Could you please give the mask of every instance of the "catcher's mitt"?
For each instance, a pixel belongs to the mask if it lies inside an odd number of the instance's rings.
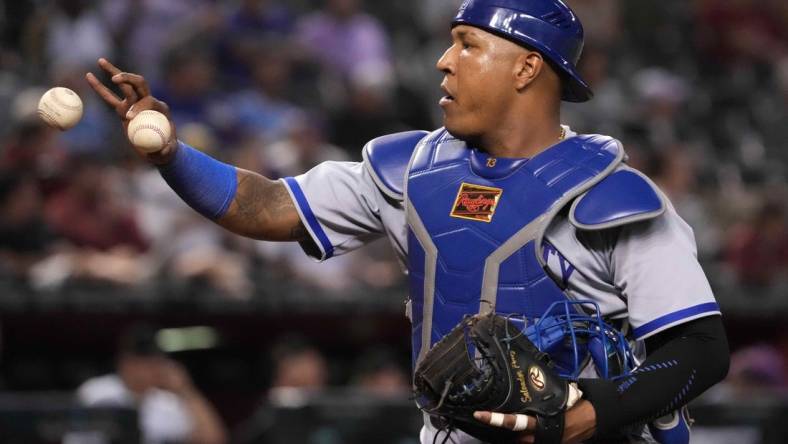
[[[570,390],[569,382],[558,376],[548,355],[539,351],[533,343],[507,318],[492,313],[483,315],[466,316],[457,326],[431,349],[417,367],[414,377],[417,401],[422,410],[445,419],[452,425],[486,442],[499,443],[513,442],[519,433],[483,424],[473,419],[474,411],[527,414],[537,418],[536,442],[540,444],[561,443],[564,425],[564,413],[579,396],[575,386]]]

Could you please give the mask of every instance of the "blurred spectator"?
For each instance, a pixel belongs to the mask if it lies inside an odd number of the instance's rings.
[[[243,139],[251,138],[261,145],[279,140],[284,137],[292,121],[300,118],[301,111],[286,98],[290,88],[290,79],[292,71],[291,58],[285,49],[273,44],[258,48],[248,60],[252,73],[252,84],[250,88],[242,90],[229,96],[219,109],[213,111],[220,114],[215,120],[220,122],[226,132],[232,132],[234,138]]]
[[[172,49],[180,46],[191,39],[215,35],[221,24],[221,15],[217,10],[219,3],[212,0],[114,0],[109,2],[102,2],[102,11],[113,33],[115,45],[123,55],[122,60],[129,71],[140,72],[153,84],[160,80],[161,68],[164,64],[166,54]]]
[[[101,159],[117,159],[129,154],[121,147],[115,146],[125,142],[122,132],[118,132],[118,122],[114,110],[110,110],[94,92],[84,78],[86,72],[95,69],[96,62],[94,59],[89,65],[76,65],[52,73],[52,84],[72,89],[83,100],[83,116],[76,126],[64,132],[58,132],[57,138],[69,154],[83,155]]]
[[[608,49],[613,47],[619,42],[622,28],[620,21],[619,0],[569,0],[567,3],[580,18],[585,32],[585,40],[586,48],[604,48]]]
[[[788,33],[785,26],[784,1],[732,0],[721,1],[711,0],[697,0],[701,48],[705,49],[713,59],[722,65],[734,69],[747,69],[754,63],[762,66],[772,64],[777,56],[785,56],[788,49]]]
[[[300,114],[287,120],[286,138],[270,145],[266,145],[260,150],[263,158],[262,165],[275,177],[296,176],[316,166],[323,161],[346,161],[350,159],[345,152],[338,147],[327,142],[325,138],[325,128],[322,122],[305,114]]]
[[[57,131],[45,125],[37,115],[37,104],[46,89],[40,88],[28,88],[19,92],[11,105],[11,116],[12,122],[9,132],[0,143],[0,168],[23,172],[40,180],[52,179],[61,175],[65,169],[67,160],[67,152],[62,142],[57,136]]]
[[[299,335],[287,335],[277,339],[270,353],[270,362],[272,369],[272,378],[269,391],[253,415],[238,426],[234,433],[233,442],[246,444],[269,443],[283,444],[293,442],[305,443],[322,442],[325,438],[317,439],[313,436],[313,428],[311,424],[295,429],[278,423],[283,419],[278,411],[281,407],[291,408],[303,406],[310,397],[322,395],[328,384],[328,363],[320,350]],[[298,422],[302,421],[303,411],[299,411]]]
[[[301,44],[315,56],[329,72],[339,75],[342,80],[353,83],[371,85],[390,85],[393,80],[392,65],[388,36],[377,19],[360,11],[362,0],[324,0],[323,10],[304,16],[298,23],[296,34]]]
[[[155,267],[167,283],[175,284],[175,288],[194,289],[216,289],[221,296],[234,299],[244,299],[249,297],[252,291],[251,275],[249,267],[250,258],[229,250],[225,245],[226,234],[218,229],[210,222],[201,217],[184,203],[167,185],[156,170],[146,165],[132,164],[127,171],[128,180],[131,185],[136,218],[144,238],[149,240],[152,248],[146,261],[151,267]],[[205,131],[195,129],[181,133],[185,137],[190,133],[205,133]],[[184,139],[188,143],[203,146],[198,139]]]
[[[696,164],[696,160],[689,151],[691,147],[677,146],[662,152],[655,153],[648,166],[648,174],[668,197],[678,213],[690,226],[693,230],[696,240],[698,252],[701,260],[707,260],[715,258],[722,248],[721,241],[721,228],[720,221],[714,220],[714,216],[700,193],[698,178],[699,172]]]
[[[746,401],[759,400],[766,402],[777,399],[781,396],[788,395],[788,384],[785,358],[777,348],[767,344],[759,344],[742,348],[732,353],[730,370],[726,379],[704,395],[704,399],[709,400],[733,402],[737,403]]]
[[[18,0],[16,1],[8,1],[0,3],[0,48],[18,48],[21,46],[25,28],[31,16],[35,14],[38,6],[36,0]]]
[[[47,40],[47,61],[51,66],[52,71],[56,73],[76,67],[93,66],[99,57],[113,58],[114,54],[113,40],[110,32],[101,16],[95,9],[89,0],[57,0],[55,8],[46,15],[49,20]]]
[[[384,243],[375,244],[379,247],[359,250],[320,264],[304,254],[300,246],[294,243],[254,242],[251,249],[268,262],[277,266],[277,275],[292,276],[300,283],[328,291],[332,297],[346,296],[362,286],[385,287],[397,282],[400,272]],[[350,159],[345,152],[325,140],[322,122],[302,114],[288,121],[287,138],[270,145],[253,144],[242,149],[233,164],[253,171],[266,171],[269,177],[282,177],[298,175],[324,161],[346,161]],[[381,254],[380,249],[387,250]]]
[[[225,28],[220,47],[219,58],[223,67],[222,74],[229,81],[236,85],[246,85],[252,77],[248,61],[253,59],[261,42],[272,41],[283,42],[293,29],[295,19],[287,7],[276,0],[240,0],[228,14]]]
[[[56,232],[78,247],[103,251],[108,251],[119,248],[123,248],[140,253],[145,251],[148,246],[139,229],[132,208],[120,198],[118,187],[121,183],[119,178],[113,175],[114,168],[90,157],[79,157],[72,161],[70,180],[65,186],[50,197],[46,205],[47,218]]]
[[[613,62],[608,51],[601,50],[591,47],[585,50],[580,65],[583,77],[591,86],[594,92],[594,100],[582,104],[564,103],[562,107],[562,118],[577,131],[591,131],[602,134],[619,134],[627,120],[632,104],[628,102],[625,89],[627,83],[611,72]]]
[[[350,90],[347,106],[340,111],[334,114],[331,124],[333,130],[331,141],[345,150],[353,160],[360,160],[361,150],[368,141],[387,134],[407,130],[405,126],[397,120],[394,107],[386,91],[371,85],[359,84],[353,84]]]
[[[352,381],[353,386],[360,389],[369,394],[379,396],[406,396],[412,393],[410,377],[391,350],[376,348],[360,354],[356,360],[354,374]]]
[[[0,275],[25,278],[29,269],[36,263],[44,259],[52,248],[52,242],[55,238],[51,228],[47,224],[42,216],[43,200],[36,183],[31,177],[9,171],[1,171],[0,176]]]
[[[137,325],[125,332],[120,341],[116,361],[116,373],[90,379],[77,388],[77,399],[86,406],[121,407],[138,408],[142,436],[146,444],[161,444],[173,442],[208,444],[221,444],[227,441],[225,428],[221,419],[211,404],[193,384],[186,370],[178,363],[168,358],[156,343],[155,331],[148,326]]]
[[[173,122],[178,126],[193,123],[210,124],[210,109],[216,104],[218,99],[216,77],[216,65],[213,55],[204,49],[186,46],[175,49],[168,55],[165,65],[164,81],[156,90],[154,95],[168,104]]]
[[[743,224],[731,230],[728,239],[727,261],[737,274],[741,282],[745,284],[763,287],[772,283],[778,278],[788,276],[788,230],[786,226],[785,207],[783,202],[774,201],[765,203],[755,216],[751,224]]]
[[[323,355],[316,347],[299,337],[292,336],[281,339],[271,351],[271,357],[273,364],[273,375],[271,383],[271,390],[275,392],[280,389],[295,389],[320,390],[326,387],[328,382],[328,365]]]
[[[639,70],[635,75],[632,82],[642,110],[638,115],[640,122],[632,122],[644,126],[653,146],[663,149],[684,139],[686,134],[685,122],[680,117],[689,94],[689,89],[685,79],[662,68],[650,67]]]

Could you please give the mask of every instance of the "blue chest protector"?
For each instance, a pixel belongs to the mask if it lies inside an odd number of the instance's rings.
[[[442,129],[430,134],[415,132],[393,135],[371,142],[364,151],[367,168],[381,191],[391,198],[405,201],[408,228],[408,265],[414,366],[430,347],[458,324],[464,315],[494,310],[502,314],[519,314],[531,320],[539,317],[555,302],[567,300],[567,295],[549,275],[540,254],[545,231],[557,213],[573,201],[569,220],[581,229],[599,229],[653,217],[664,211],[664,204],[650,183],[638,174],[628,170],[614,172],[624,159],[624,151],[616,140],[603,136],[577,136],[561,142],[531,159],[489,159],[485,153],[472,149]],[[406,157],[411,162],[403,168]]]

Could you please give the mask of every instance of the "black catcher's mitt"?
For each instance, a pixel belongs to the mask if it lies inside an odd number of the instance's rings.
[[[452,425],[481,440],[497,444],[513,442],[519,433],[480,423],[473,418],[474,411],[488,411],[502,413],[525,414],[537,418],[536,444],[552,444],[561,442],[564,424],[564,413],[579,397],[579,392],[555,372],[550,357],[541,351],[507,318],[492,313],[481,315],[467,316],[448,334],[431,349],[417,367],[414,377],[417,401],[421,409],[432,415],[441,417]]]

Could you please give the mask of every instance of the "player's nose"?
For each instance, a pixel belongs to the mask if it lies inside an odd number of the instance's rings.
[[[452,56],[454,45],[450,46],[445,52],[439,59],[436,64],[436,68],[440,71],[446,74],[449,74],[453,72],[453,67]]]

